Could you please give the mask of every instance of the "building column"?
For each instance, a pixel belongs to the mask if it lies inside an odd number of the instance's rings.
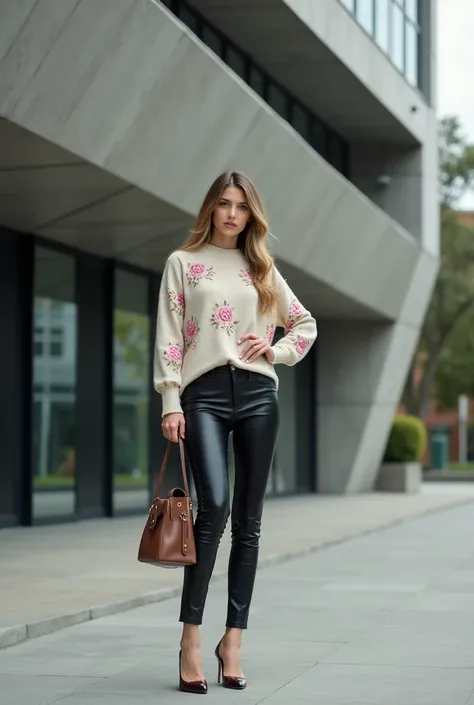
[[[112,515],[112,388],[113,362],[113,261],[82,254],[78,255],[76,295],[78,310],[78,338],[76,416],[76,511],[78,518]]]
[[[0,526],[20,524],[31,525],[32,515],[32,474],[31,455],[32,433],[32,324],[34,245],[33,237],[0,228],[0,325],[3,332],[0,350]]]

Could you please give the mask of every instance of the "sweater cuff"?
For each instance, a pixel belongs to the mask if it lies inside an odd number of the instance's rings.
[[[183,413],[182,408],[180,402],[180,388],[176,386],[166,387],[162,392],[162,417],[168,414],[173,413]]]
[[[286,351],[276,344],[276,345],[272,346],[271,349],[274,355],[273,365],[284,363],[286,355]]]

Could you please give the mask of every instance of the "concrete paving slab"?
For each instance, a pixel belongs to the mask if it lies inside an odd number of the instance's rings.
[[[259,571],[248,630],[244,636],[243,664],[250,686],[241,693],[224,692],[216,683],[217,664],[212,652],[223,630],[226,602],[226,585],[222,582],[213,584],[209,592],[202,635],[204,666],[210,687],[206,702],[259,704],[388,705],[474,705],[474,671],[473,616],[455,590],[440,590],[440,586],[462,586],[466,591],[472,584],[472,571],[465,568],[474,562],[474,545],[465,539],[474,521],[474,504],[449,509],[355,539]],[[180,628],[178,621],[179,597],[105,617],[26,642],[0,652],[0,701],[13,705],[47,705],[58,701],[67,705],[167,704],[180,703],[185,696],[177,691],[177,659]],[[423,600],[442,595],[451,602],[450,609],[423,609]],[[414,563],[413,546],[420,557],[419,563]],[[329,605],[324,601],[329,594],[333,602]]]
[[[387,665],[383,666],[346,664],[336,665],[320,663],[266,699],[265,705],[287,705],[292,702],[296,705],[357,705],[433,705],[464,705],[472,689],[474,670],[452,669],[420,668],[407,667],[403,669]]]
[[[83,622],[169,599],[180,594],[182,579],[182,570],[165,571],[138,563],[135,556],[145,517],[106,519],[68,524],[3,530],[0,552],[2,575],[0,582],[0,648]],[[315,495],[268,500],[265,507],[260,567],[267,568],[298,556],[305,557],[324,546],[340,546],[340,560],[327,566],[323,560],[321,573],[325,586],[314,599],[312,587],[306,596],[303,590],[300,598],[327,610],[338,604],[337,586],[343,579],[346,596],[353,610],[363,610],[365,605],[387,609],[403,604],[404,594],[414,590],[413,585],[417,582],[417,564],[420,559],[415,547],[405,547],[402,559],[411,561],[414,574],[402,590],[392,576],[384,589],[363,590],[348,586],[347,574],[353,567],[353,556],[344,543],[348,538],[373,536],[380,560],[384,560],[387,575],[392,575],[392,562],[397,566],[398,554],[394,551],[389,564],[384,558],[384,549],[373,532],[383,527],[396,526],[414,517],[441,511],[446,508],[474,502],[474,484],[456,484],[456,488],[429,483],[420,495],[412,496],[377,493],[343,496]],[[226,577],[230,529],[226,530],[218,556],[214,578],[216,584]],[[280,588],[283,596],[292,586],[283,581]],[[436,563],[432,560],[431,567],[436,571]],[[276,599],[272,590],[270,600]],[[299,571],[304,573],[304,563]]]

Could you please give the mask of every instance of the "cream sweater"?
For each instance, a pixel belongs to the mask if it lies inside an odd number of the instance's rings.
[[[171,254],[166,263],[160,289],[154,362],[154,387],[162,395],[163,415],[181,411],[180,396],[186,386],[199,376],[216,367],[227,364],[264,374],[274,379],[278,389],[278,378],[273,368],[277,364],[293,365],[303,358],[315,340],[317,333],[315,320],[297,299],[275,267],[275,284],[279,294],[278,306],[273,314],[263,315],[259,311],[258,295],[253,283],[247,260],[240,250],[231,250],[207,244],[193,252],[177,251]],[[272,347],[275,357],[272,365],[263,355],[250,364],[238,359],[248,342],[238,345],[237,341],[247,333],[253,333],[272,342],[277,325],[285,329],[285,336]]]

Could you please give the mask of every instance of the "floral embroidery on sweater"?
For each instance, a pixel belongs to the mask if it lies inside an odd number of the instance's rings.
[[[199,282],[204,278],[210,280],[214,280],[215,274],[214,267],[209,267],[206,269],[205,265],[201,263],[190,263],[187,268],[186,277],[189,285],[196,287]]]
[[[184,339],[185,341],[184,350],[185,354],[189,349],[195,349],[197,344],[197,337],[199,333],[200,329],[197,319],[193,316],[186,324],[184,330]]]
[[[271,324],[272,325],[267,325],[265,338],[268,342],[271,345],[273,341],[275,333],[276,327],[275,329],[275,325]]]
[[[310,344],[308,340],[301,337],[298,337],[295,346],[297,353],[301,356],[305,354]]]
[[[287,335],[293,328],[298,320],[305,312],[305,310],[301,303],[295,299],[289,304],[288,318],[285,323],[284,334]]]
[[[253,284],[253,275],[251,271],[249,270],[245,270],[241,269],[239,274],[240,278],[244,282],[246,286],[252,286]]]
[[[240,322],[234,319],[234,308],[225,301],[221,304],[215,304],[214,308],[214,312],[209,322],[217,329],[226,330],[229,336],[235,332],[235,325]]]
[[[170,304],[170,310],[180,315],[184,315],[185,305],[185,299],[184,292],[180,291],[176,292],[169,290],[168,293],[168,297]]]
[[[180,372],[181,368],[183,354],[181,345],[177,344],[170,343],[164,352],[163,357],[168,367],[172,367],[175,372]]]

